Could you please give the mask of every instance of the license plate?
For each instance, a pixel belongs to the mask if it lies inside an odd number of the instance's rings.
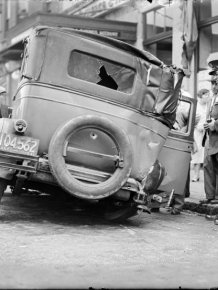
[[[9,152],[16,153],[33,156],[36,156],[38,152],[39,142],[39,141],[40,140],[25,136],[21,136],[10,134],[4,133],[0,133],[0,150]]]

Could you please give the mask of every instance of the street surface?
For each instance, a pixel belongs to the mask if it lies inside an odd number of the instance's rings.
[[[46,195],[23,195],[19,197],[12,197],[8,192],[2,200],[0,219],[1,238],[0,245],[0,288],[79,288],[86,289],[90,287],[95,288],[179,288],[201,288],[218,287],[217,263],[218,251],[218,227],[211,221],[206,220],[204,216],[200,216],[189,212],[184,212],[178,216],[173,216],[163,209],[160,213],[145,214],[121,224],[113,224],[105,221],[94,211],[80,207],[72,202],[55,199]]]

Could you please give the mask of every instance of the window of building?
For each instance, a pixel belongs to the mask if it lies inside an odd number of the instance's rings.
[[[146,45],[145,49],[154,55],[166,64],[169,65],[173,64],[172,63],[172,37],[168,38],[166,38],[156,42],[149,44]]]
[[[174,6],[167,6],[156,10],[150,11],[144,14],[144,23],[145,21],[144,30],[144,49],[148,51],[164,62],[164,63],[169,65],[172,64],[172,36],[173,18],[173,14]]]
[[[217,0],[202,0],[204,1],[200,1],[199,20],[201,21],[218,15],[218,9]]]
[[[26,1],[18,0],[18,22],[21,21],[28,16],[28,1]]]
[[[198,12],[198,25],[199,29],[198,46],[198,63],[197,72],[197,90],[204,88],[210,89],[211,85],[209,81],[210,77],[208,74],[209,67],[207,61],[208,57],[213,53],[218,52],[218,0],[205,0],[197,2]]]
[[[208,68],[207,61],[208,56],[209,58],[210,53],[217,52],[218,52],[218,23],[216,23],[202,28],[201,30],[200,28],[199,39],[199,70],[207,69]]]
[[[115,63],[111,61],[100,58],[97,56],[92,55],[82,52],[74,50],[71,53],[69,61],[68,70],[68,74],[72,77],[99,85],[104,86],[108,88],[127,93],[131,93],[132,91],[134,81],[135,73],[133,69],[126,66],[122,64]]]
[[[172,18],[173,12],[173,7],[165,7],[152,11],[151,11],[145,14],[146,20],[145,36],[147,39],[154,36],[159,33],[162,33],[168,31],[172,31],[173,23],[173,16]]]

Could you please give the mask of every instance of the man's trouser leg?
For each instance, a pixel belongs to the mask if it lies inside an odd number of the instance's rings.
[[[204,187],[207,200],[208,199],[213,199],[215,198],[216,186],[216,174],[214,166],[214,155],[208,155],[206,150],[205,149],[204,167]]]
[[[185,198],[190,197],[190,163],[189,165],[188,174],[185,187]]]
[[[213,160],[215,172],[216,178],[216,186],[214,198],[218,200],[218,153],[214,155],[213,156]]]
[[[184,204],[184,195],[174,194],[173,199],[173,208],[178,209],[176,210],[182,211]]]

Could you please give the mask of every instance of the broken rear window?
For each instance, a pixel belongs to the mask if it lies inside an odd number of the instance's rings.
[[[132,68],[100,58],[99,57],[74,50],[71,53],[68,66],[68,74],[72,77],[100,85],[115,90],[129,94],[132,92],[134,82],[135,72]]]

